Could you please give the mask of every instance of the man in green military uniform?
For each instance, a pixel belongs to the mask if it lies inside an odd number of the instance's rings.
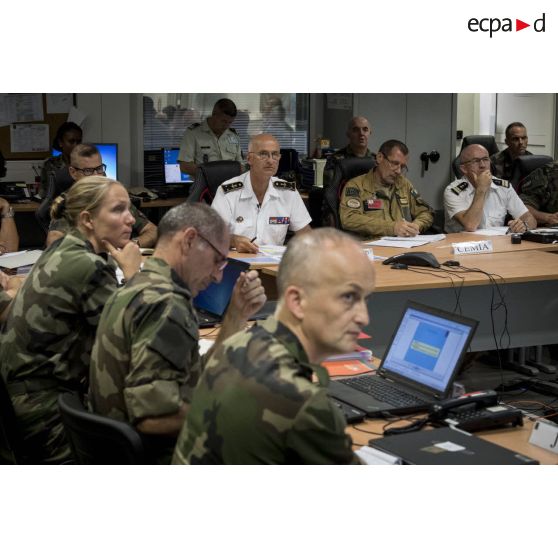
[[[376,157],[377,165],[366,174],[348,181],[343,190],[339,209],[341,224],[344,230],[355,233],[365,239],[376,239],[382,236],[397,236],[412,237],[424,232],[432,225],[433,217],[431,208],[420,196],[411,183],[403,176],[407,169],[408,149],[405,144],[397,140],[390,140],[383,143]]]
[[[215,104],[211,115],[201,123],[190,125],[185,132],[181,142],[178,158],[181,171],[190,174],[193,178],[199,164],[222,160],[228,160],[242,162],[242,154],[239,136],[231,126],[237,114],[237,109],[235,103],[229,99],[225,98],[218,100]]]
[[[227,226],[215,211],[205,204],[181,204],[168,212],[160,222],[158,243],[153,256],[147,260],[142,270],[107,302],[100,320],[90,368],[90,403],[94,412],[131,423],[142,433],[152,435],[151,440],[155,442],[151,455],[160,462],[170,461],[176,438],[187,412],[192,390],[198,381],[204,359],[200,358],[198,344],[198,322],[192,304],[192,298],[214,281],[219,282],[227,262],[229,235]],[[242,275],[237,284],[214,347],[246,325],[246,320],[265,303],[264,290],[255,270]]]
[[[558,225],[558,161],[547,164],[535,170],[523,181],[521,189],[520,197],[539,225],[547,226]]]
[[[223,343],[210,358],[194,392],[190,411],[179,436],[173,459],[174,464],[335,464],[360,463],[351,448],[351,440],[344,432],[346,424],[341,412],[327,395],[328,373],[319,363],[331,355],[355,350],[358,335],[369,322],[366,299],[374,286],[374,269],[358,243],[346,234],[331,228],[321,228],[292,238],[279,266],[277,281],[279,297],[276,313],[247,332],[238,333]],[[314,374],[318,383],[311,382]]]
[[[106,165],[103,164],[101,155],[97,147],[93,144],[84,143],[76,145],[72,151],[70,158],[71,163],[68,169],[70,175],[75,182],[86,176],[100,175],[105,176]],[[132,204],[130,207],[130,211],[135,220],[132,230],[132,240],[142,247],[146,248],[154,246],[157,238],[157,227],[139,210]],[[66,218],[52,220],[49,226],[49,230],[46,241],[46,246],[65,235],[70,227]]]
[[[508,147],[504,150],[497,152],[490,157],[493,175],[506,180],[511,180],[512,176],[515,159],[520,156],[533,154],[527,151],[528,139],[527,130],[521,122],[512,122],[506,127],[505,134],[505,142]]]

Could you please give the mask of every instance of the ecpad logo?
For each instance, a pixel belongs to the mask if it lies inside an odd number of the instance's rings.
[[[472,18],[468,20],[468,29],[472,32],[489,32],[490,39],[497,32],[507,32],[520,31],[532,25],[516,18],[515,21],[515,30],[513,27],[512,18],[480,18],[482,19]],[[532,27],[535,32],[545,32],[545,12],[542,16],[534,21]]]

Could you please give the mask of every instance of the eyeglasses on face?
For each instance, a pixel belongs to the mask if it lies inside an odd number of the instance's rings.
[[[281,153],[278,151],[269,152],[267,151],[259,151],[257,152],[248,152],[253,154],[260,160],[272,159],[278,161],[281,157]]]
[[[461,164],[464,165],[469,164],[476,165],[480,165],[481,163],[485,164],[485,165],[490,163],[490,158],[488,157],[483,157],[481,158],[474,158],[467,161],[462,162]]]
[[[107,168],[106,164],[102,164],[98,166],[93,168],[80,168],[73,166],[72,166],[76,171],[81,172],[84,176],[101,175],[105,175],[106,168]]]
[[[383,156],[383,158],[390,166],[392,170],[400,169],[401,174],[404,174],[408,171],[408,167],[406,165],[402,164],[398,161],[394,161],[390,159],[384,154],[380,152]]]
[[[219,271],[223,271],[228,263],[228,255],[223,253],[208,239],[204,235],[197,231],[198,236],[204,240],[215,252],[219,257],[215,263]]]

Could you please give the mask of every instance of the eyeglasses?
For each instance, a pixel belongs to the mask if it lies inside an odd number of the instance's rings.
[[[278,151],[269,152],[267,151],[260,151],[258,152],[248,152],[253,154],[260,160],[272,159],[278,161],[281,157],[281,153]]]
[[[219,259],[215,263],[219,271],[223,271],[228,263],[228,255],[224,254],[218,249],[217,249],[213,243],[198,231],[197,232],[198,236],[202,238],[219,256]]]
[[[406,174],[407,170],[408,172],[408,168],[406,165],[399,163],[401,162],[391,160],[384,154],[380,152],[383,156],[383,157],[388,163],[392,169],[393,170],[400,169],[401,174]]]
[[[490,158],[488,157],[484,157],[482,158],[475,158],[471,159],[468,161],[461,162],[462,165],[471,164],[476,165],[480,165],[481,163],[485,164],[489,164],[490,162]]]
[[[106,164],[102,164],[98,166],[93,168],[80,168],[73,166],[71,167],[73,168],[77,171],[82,172],[84,176],[101,175],[105,175],[106,168],[107,168]]]

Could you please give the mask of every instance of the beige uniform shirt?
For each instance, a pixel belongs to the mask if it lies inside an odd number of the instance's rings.
[[[433,219],[432,210],[405,177],[399,176],[393,186],[388,187],[381,185],[372,169],[368,174],[359,176],[347,182],[343,190],[339,207],[341,224],[344,230],[357,234],[366,239],[376,239],[382,236],[394,236],[394,225],[397,220],[404,219],[419,225],[422,234],[432,225]]]

